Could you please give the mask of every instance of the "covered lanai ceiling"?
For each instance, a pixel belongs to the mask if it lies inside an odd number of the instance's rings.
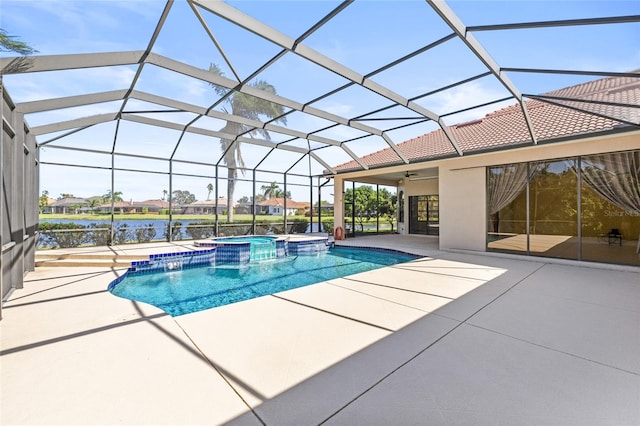
[[[1,27],[39,50],[23,68],[5,53],[1,63],[4,82],[18,109],[23,113],[40,146],[60,150],[65,158],[72,152],[113,154],[151,162],[168,160],[189,164],[225,166],[221,138],[241,145],[246,169],[305,175],[335,173],[337,165],[355,161],[362,170],[369,167],[360,157],[391,148],[390,162],[410,165],[411,161],[398,143],[439,129],[446,135],[447,156],[466,155],[449,126],[479,118],[491,111],[516,103],[533,145],[539,141],[524,100],[536,99],[590,112],[588,102],[540,96],[550,91],[608,76],[640,79],[640,2],[567,2],[570,7],[557,7],[555,2],[429,1],[374,2],[364,1],[239,1],[185,0],[122,2],[44,2],[3,0]],[[280,104],[282,114],[273,117],[233,115],[228,100],[239,92],[256,101]],[[638,106],[633,101],[621,101],[609,118],[621,120],[621,124],[635,126],[614,113]],[[259,89],[261,80],[274,86],[278,94]],[[210,71],[212,64],[221,71],[221,75]]]

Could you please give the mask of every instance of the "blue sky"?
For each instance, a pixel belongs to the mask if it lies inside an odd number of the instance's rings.
[[[2,0],[0,4],[0,27],[32,45],[42,55],[145,50],[165,4],[161,0],[91,1],[56,1]],[[452,32],[423,1],[356,1],[302,43],[364,75]],[[598,71],[628,71],[640,68],[640,23],[482,32],[475,35],[499,66]],[[502,23],[576,19],[640,14],[639,1],[477,1],[449,1],[449,6],[467,26]],[[456,38],[371,78],[401,95],[410,98],[486,71],[484,65]],[[122,66],[97,69],[4,76],[10,94],[16,103],[42,99],[129,88],[137,67]],[[219,64],[228,78],[233,75],[186,2],[176,0],[152,52],[204,69],[211,63]],[[83,197],[106,192],[110,184],[110,172],[98,168],[110,166],[110,156],[45,148],[41,160],[56,163],[81,163],[97,166],[92,170],[43,165],[41,187],[55,196],[64,191]],[[280,95],[304,104],[346,83],[345,79],[289,53],[258,77],[274,85]],[[229,1],[230,5],[295,39],[340,3],[332,1]],[[280,48],[207,12],[200,11],[242,79],[279,52]],[[134,89],[207,107],[217,100],[214,91],[207,83],[147,65]],[[509,96],[504,87],[492,77],[484,78],[416,101],[439,115]],[[121,152],[168,157],[173,151],[179,132],[124,122],[120,127],[116,150]],[[389,104],[387,100],[359,86],[355,86],[312,105],[349,119]],[[166,176],[121,171],[116,174],[116,189],[135,200],[157,198],[168,185]],[[523,93],[542,93],[593,79],[589,77],[511,73],[507,75]],[[101,124],[50,145],[85,147],[96,150],[110,150],[114,140],[115,123]],[[188,133],[176,152],[176,158],[192,161],[214,161],[220,154],[218,141]],[[119,102],[28,115],[27,120],[31,126],[119,110]],[[275,172],[258,177],[263,181],[282,180],[276,173],[288,168],[305,175],[310,170],[307,159],[296,164],[298,156],[285,152],[279,157],[271,156],[259,166]],[[288,116],[288,127],[308,132],[324,127],[329,122],[300,112]],[[118,157],[116,167],[169,172],[166,162]],[[177,177],[173,189],[188,189],[200,199],[206,198],[206,178]],[[396,144],[435,129],[434,123],[427,123],[388,133]],[[358,155],[363,155],[387,147],[382,139],[369,138],[345,144]],[[474,119],[511,102],[502,103],[446,118],[448,125]],[[341,141],[362,135],[361,131],[341,126],[318,135]],[[330,147],[318,151],[329,164],[336,165],[352,159],[338,148]],[[268,151],[264,148],[243,146],[247,166],[256,166]],[[145,115],[184,124],[195,116],[187,113]],[[176,165],[180,173],[212,175],[212,167]],[[218,131],[225,123],[209,118],[198,121],[197,125]],[[128,110],[160,109],[139,100],[128,104]],[[384,130],[407,121],[367,122]],[[308,189],[291,187],[295,199],[308,199]],[[387,117],[406,117],[407,112],[396,108],[383,114]],[[249,184],[242,184],[235,194],[250,193]],[[323,171],[319,162],[311,165],[313,174]],[[290,143],[306,148],[306,139]],[[287,182],[307,183],[308,179],[291,179]],[[284,136],[272,134],[273,140],[280,141]],[[43,135],[40,142],[55,135]]]

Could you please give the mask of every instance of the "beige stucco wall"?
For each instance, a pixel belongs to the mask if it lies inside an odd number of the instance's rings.
[[[428,195],[437,195],[439,192],[438,183],[438,179],[423,180],[417,181],[412,181],[409,179],[403,179],[402,188],[403,186],[405,192],[404,197],[404,222],[398,224],[398,233],[405,235],[409,235],[409,196]]]
[[[485,250],[486,196],[485,184],[486,172],[484,167],[480,167],[460,169],[452,169],[441,166],[439,184],[440,248],[456,248],[472,250]]]
[[[438,179],[433,179],[421,181],[411,181],[405,178],[404,182],[405,192],[405,198],[410,196],[423,195],[437,195],[439,191]],[[408,212],[408,199],[406,199],[407,206],[405,206]]]

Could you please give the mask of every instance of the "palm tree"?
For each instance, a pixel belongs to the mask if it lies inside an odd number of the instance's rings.
[[[261,191],[262,191],[265,198],[270,199],[273,197],[277,198],[277,194],[282,191],[277,191],[280,189],[276,182],[272,182],[268,185],[265,185],[261,186]]]
[[[210,200],[210,196],[214,189],[214,185],[211,183],[210,182],[207,186],[208,193],[207,198],[207,200]]]
[[[39,203],[40,213],[42,213],[44,212],[44,208],[48,205],[49,193],[47,190],[43,190],[42,193],[42,194],[39,198]]]
[[[119,191],[117,191],[112,194],[111,190],[108,190],[104,196],[103,194],[103,202],[106,203],[110,201],[113,195],[113,198],[114,202],[119,202],[123,201],[122,195],[123,193]]]
[[[283,106],[278,104],[243,93],[235,91],[230,94],[227,88],[212,84],[212,86],[218,95],[226,96],[225,101],[230,107],[231,111],[224,107],[223,112],[253,120],[259,120],[262,115],[286,125],[286,119]],[[232,202],[235,189],[235,183],[239,168],[244,175],[244,163],[241,152],[241,142],[228,139],[220,139],[221,149],[223,153],[223,160],[227,168],[227,175],[228,179],[227,192],[228,207],[227,212],[227,222],[233,222]],[[221,132],[236,135],[244,134],[253,138],[257,134],[270,141],[270,134],[266,129],[256,128],[243,124],[231,121],[227,121]],[[253,88],[259,89],[271,94],[276,94],[276,88],[262,79],[247,85]],[[215,64],[211,64],[209,71],[220,76],[224,75],[223,71]]]
[[[3,74],[26,72],[32,65],[32,59],[27,56],[39,52],[26,43],[19,40],[14,36],[9,35],[4,29],[0,28],[0,52],[10,52],[19,53],[20,57],[15,58],[2,69],[0,71],[0,82]]]
[[[169,192],[165,189],[164,188],[163,193],[162,199],[163,201],[166,200],[168,193]]]
[[[278,187],[275,191],[274,196],[276,198],[284,198],[291,199],[291,192],[289,191],[285,192],[279,188]]]

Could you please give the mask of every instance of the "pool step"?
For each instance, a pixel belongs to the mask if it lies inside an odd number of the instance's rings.
[[[137,261],[148,260],[148,256],[134,255],[100,254],[43,254],[37,253],[35,259],[35,267],[107,267],[126,268],[130,267],[132,261]]]

